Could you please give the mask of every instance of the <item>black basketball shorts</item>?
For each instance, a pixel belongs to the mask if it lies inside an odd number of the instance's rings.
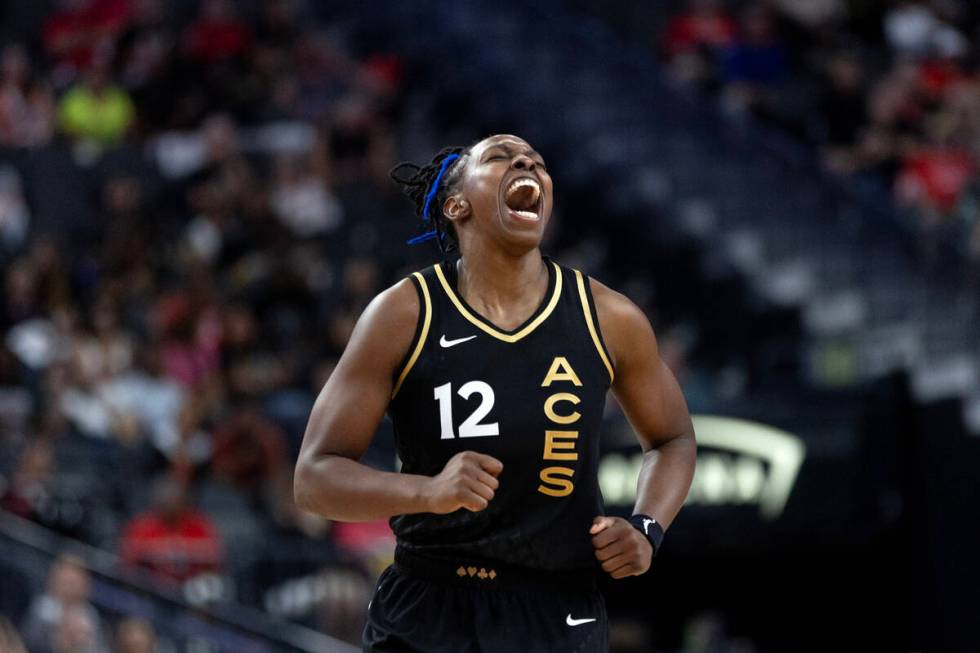
[[[368,620],[363,635],[363,650],[367,653],[606,653],[608,649],[608,625],[604,599],[593,583],[551,581],[540,577],[528,578],[528,574],[465,562],[425,562],[403,556],[381,574],[369,608]]]

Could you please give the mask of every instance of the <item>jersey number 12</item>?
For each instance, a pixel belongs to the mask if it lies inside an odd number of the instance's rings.
[[[499,426],[497,422],[489,423],[480,423],[490,412],[494,403],[494,392],[491,386],[485,382],[476,380],[467,382],[457,392],[463,399],[467,399],[475,393],[480,395],[481,401],[478,407],[459,426],[459,438],[499,436]],[[439,405],[441,432],[441,439],[454,439],[454,426],[452,414],[452,386],[450,382],[434,388],[434,397]]]

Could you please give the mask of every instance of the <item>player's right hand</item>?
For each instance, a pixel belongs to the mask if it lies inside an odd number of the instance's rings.
[[[475,512],[486,509],[499,486],[498,476],[503,468],[502,462],[491,456],[471,451],[463,451],[453,456],[438,475],[430,479],[426,486],[424,499],[428,512],[439,514],[447,514],[462,508]]]

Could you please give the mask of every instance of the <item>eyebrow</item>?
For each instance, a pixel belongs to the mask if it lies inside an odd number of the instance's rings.
[[[484,152],[484,155],[491,150],[499,148],[505,151],[509,155],[513,155],[517,150],[506,143],[502,143],[498,144],[494,144],[487,147]],[[530,156],[536,156],[544,161],[542,155],[532,148],[530,148],[524,153]]]

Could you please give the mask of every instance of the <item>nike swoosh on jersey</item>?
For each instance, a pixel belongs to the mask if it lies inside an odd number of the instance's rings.
[[[444,348],[448,348],[467,341],[473,339],[477,337],[476,335],[472,335],[467,337],[460,338],[452,340],[447,340],[445,334],[443,334],[440,339],[440,345]]]
[[[596,618],[574,619],[569,612],[566,619],[566,624],[569,626],[576,626],[596,621]]]

